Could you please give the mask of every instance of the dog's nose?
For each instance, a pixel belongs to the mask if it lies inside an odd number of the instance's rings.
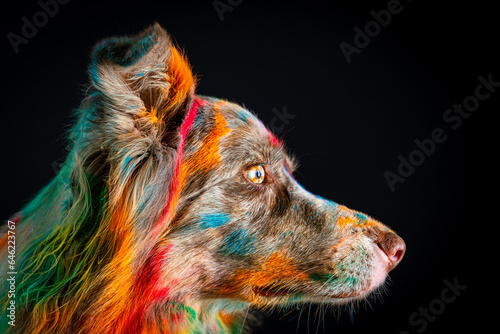
[[[386,254],[390,261],[389,271],[395,268],[401,261],[404,255],[406,248],[405,241],[404,243],[403,239],[394,233],[390,232],[386,232],[380,236],[377,242],[378,247]]]

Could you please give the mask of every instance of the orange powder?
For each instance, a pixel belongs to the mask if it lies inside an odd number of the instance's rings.
[[[217,103],[214,107],[216,111],[214,119],[214,128],[204,139],[201,147],[194,155],[183,161],[181,168],[180,179],[180,188],[183,188],[190,174],[198,171],[203,172],[207,172],[218,165],[220,161],[219,150],[219,144],[220,138],[231,132],[227,122],[220,112],[220,103]]]

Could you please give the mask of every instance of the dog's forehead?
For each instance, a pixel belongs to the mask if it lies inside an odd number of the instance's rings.
[[[213,104],[215,110],[220,113],[227,123],[227,125],[230,129],[229,133],[223,139],[227,145],[240,146],[247,146],[250,150],[260,151],[264,150],[277,153],[276,154],[281,156],[283,153],[283,148],[281,143],[263,123],[254,113],[237,104],[226,101],[220,100]]]
[[[254,131],[263,137],[269,136],[270,134],[269,130],[266,127],[258,118],[255,114],[241,106],[237,104],[226,101],[221,101],[221,100],[216,103],[218,108],[228,123],[229,127],[232,129],[236,129],[242,126],[250,129]]]

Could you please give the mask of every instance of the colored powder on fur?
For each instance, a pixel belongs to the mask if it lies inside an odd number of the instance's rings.
[[[212,228],[216,228],[221,226],[225,224],[230,221],[230,216],[226,214],[222,213],[217,213],[213,214],[209,214],[202,216],[200,224],[200,227],[203,229]]]
[[[164,263],[166,257],[173,245],[171,243],[160,248],[155,248],[146,261],[142,269],[135,278],[135,283],[133,287],[133,303],[131,303],[131,309],[127,311],[128,315],[125,324],[124,328],[128,328],[132,332],[139,332],[142,321],[144,317],[144,312],[148,309],[148,305],[152,305],[156,301],[167,298],[171,288],[161,286],[161,269]]]
[[[281,280],[306,281],[309,279],[308,275],[304,272],[298,269],[292,262],[290,258],[279,252],[275,252],[264,260],[259,266],[258,270],[252,270],[244,269],[237,271],[231,280],[237,285],[243,285],[250,284],[251,286],[264,287],[272,285]]]
[[[185,119],[181,126],[180,133],[180,141],[177,150],[177,158],[173,177],[170,185],[169,196],[166,209],[159,221],[159,223],[153,233],[156,234],[163,224],[169,220],[177,203],[184,182],[182,180],[181,169],[184,147],[188,133],[196,117],[198,108],[206,103],[205,101],[195,98],[193,101]]]
[[[215,112],[214,121],[214,126],[211,132],[205,137],[199,150],[194,154],[183,162],[181,167],[180,182],[181,189],[183,188],[189,176],[197,172],[207,172],[215,167],[220,163],[219,146],[220,138],[231,132],[227,122],[220,112],[220,105],[226,102],[219,102],[214,105]]]
[[[271,133],[269,131],[269,136],[270,140],[274,147],[275,146],[281,146],[281,142]]]
[[[236,229],[227,236],[221,249],[225,253],[230,254],[228,255],[243,256],[250,254],[255,248],[255,237],[249,235],[247,231],[243,229]]]
[[[343,217],[345,216],[340,216],[338,220],[338,224],[340,228],[344,228],[347,224],[353,224],[357,221],[355,219],[349,216]]]
[[[309,275],[309,278],[314,281],[328,281],[332,279],[333,275],[329,273],[313,273]]]

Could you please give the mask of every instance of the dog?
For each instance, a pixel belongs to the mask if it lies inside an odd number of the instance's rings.
[[[242,331],[249,307],[268,309],[307,303],[341,304],[363,299],[382,286],[388,274],[401,260],[405,251],[405,243],[393,230],[367,215],[310,193],[294,179],[297,162],[286,150],[284,143],[269,131],[253,113],[238,105],[224,100],[195,94],[196,79],[186,59],[160,25],[155,24],[137,35],[107,39],[95,46],[89,67],[90,88],[79,109],[69,137],[71,149],[57,176],[2,227],[0,276],[4,283],[1,292],[3,333],[231,333]]]

